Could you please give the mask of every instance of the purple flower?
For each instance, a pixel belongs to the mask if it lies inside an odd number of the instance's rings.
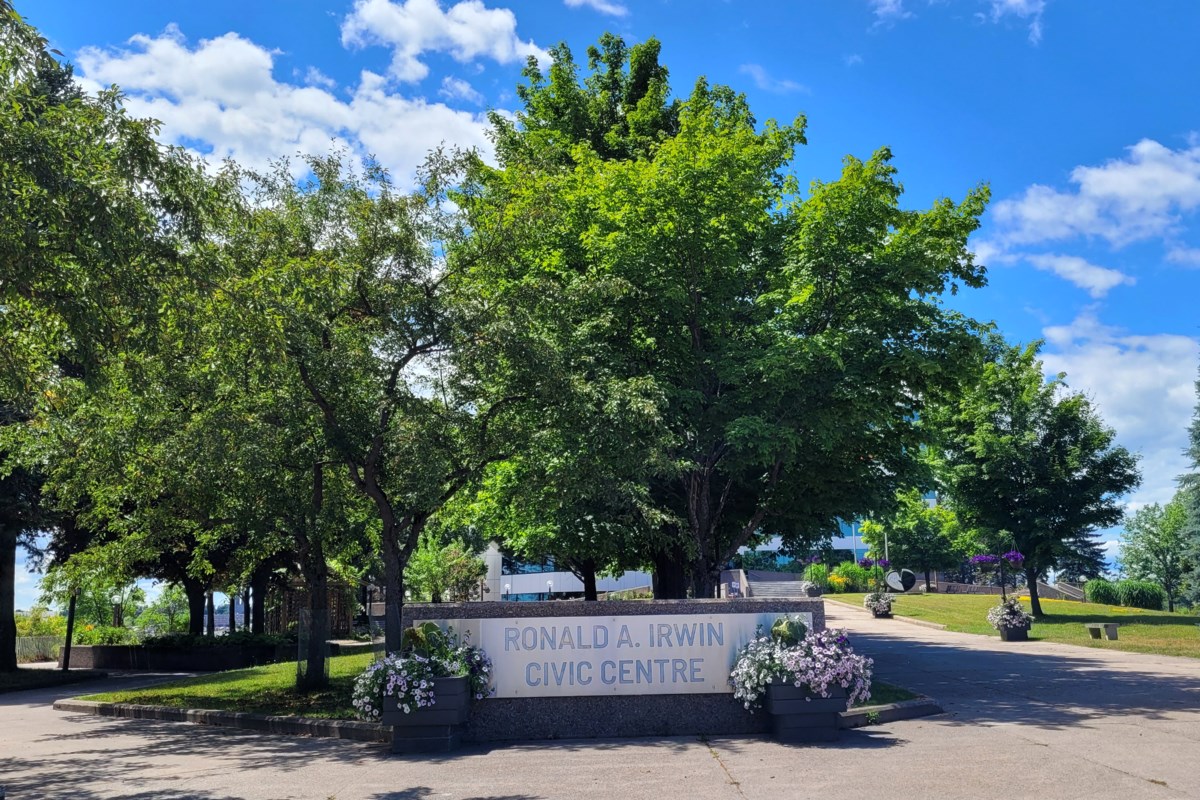
[[[997,564],[1001,560],[997,556],[989,554],[980,554],[970,558],[971,563],[975,564],[982,567]]]
[[[875,563],[872,559],[864,557],[858,561],[860,567],[867,568],[871,568]]]
[[[886,568],[890,566],[890,560],[886,559],[879,559],[876,563],[876,565],[882,568]]]
[[[1020,566],[1023,562],[1025,558],[1023,554],[1015,550],[1013,550],[1006,553],[1001,557],[1015,567]]]

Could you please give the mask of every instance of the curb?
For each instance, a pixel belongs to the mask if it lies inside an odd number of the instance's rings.
[[[943,713],[943,709],[936,700],[926,697],[875,706],[868,706],[842,712],[839,716],[839,728],[846,729],[929,716]]]
[[[369,742],[386,743],[391,742],[391,726],[360,721],[304,718],[202,709],[187,709],[124,703],[108,703],[68,699],[56,701],[52,707],[58,711],[120,718],[141,719],[209,725],[276,734],[319,737]]]

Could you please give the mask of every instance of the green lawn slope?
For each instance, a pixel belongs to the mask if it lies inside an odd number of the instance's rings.
[[[1036,621],[1030,632],[1031,639],[1129,651],[1200,658],[1200,615],[1160,612],[1072,601],[1043,599],[1041,603],[1046,616]],[[975,595],[908,594],[898,596],[893,606],[893,614],[944,624],[948,630],[997,636],[997,632],[987,623],[986,612],[1000,600],[997,596]],[[1093,640],[1082,624],[1087,622],[1115,622],[1119,624],[1118,641]],[[827,594],[826,599],[862,607],[863,593]],[[1025,594],[1022,605],[1029,611],[1028,598]]]

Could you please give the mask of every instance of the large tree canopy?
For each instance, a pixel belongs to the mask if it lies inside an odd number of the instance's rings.
[[[1115,431],[1106,427],[1086,396],[1067,391],[1061,374],[1047,381],[1037,356],[1040,342],[1024,347],[1003,348],[997,360],[987,363],[976,385],[940,417],[942,468],[952,502],[964,522],[981,530],[994,551],[1016,549],[1025,555],[1024,567],[1034,614],[1042,615],[1036,583],[1079,539],[1120,522],[1124,512],[1118,498],[1140,484],[1136,456],[1115,443]]]
[[[0,0],[0,299],[0,426],[26,425],[35,401],[65,375],[90,377],[101,356],[153,339],[164,283],[190,274],[179,243],[198,240],[206,229],[203,222],[214,185],[183,150],[162,147],[155,139],[156,124],[128,116],[116,88],[86,95],[74,80],[70,67],[60,63],[41,36],[21,19],[8,0]],[[7,514],[0,526],[0,669],[15,668],[12,619],[13,567],[18,537],[27,534],[33,518],[25,512]],[[30,471],[19,472],[0,431],[0,509],[29,508],[26,495],[38,476]]]
[[[922,467],[915,457],[924,436],[916,422],[928,402],[954,389],[977,352],[976,325],[940,304],[943,293],[985,282],[965,243],[986,203],[987,189],[973,190],[961,204],[942,199],[924,213],[899,208],[900,188],[886,148],[865,162],[848,157],[840,180],[814,184],[808,197],[799,197],[788,171],[795,147],[804,142],[804,122],[757,125],[742,95],[701,81],[678,109],[676,126],[661,125],[653,142],[624,154],[601,148],[546,112],[541,84],[531,87],[522,129],[505,128],[500,169],[479,168],[477,184],[462,199],[477,246],[488,249],[468,273],[480,292],[540,335],[564,372],[583,383],[637,386],[662,420],[655,430],[627,433],[630,446],[650,449],[652,473],[642,479],[659,522],[646,557],[659,573],[660,595],[679,596],[687,587],[708,596],[722,565],[756,534],[777,533],[790,540],[818,538],[836,529],[837,521],[890,505],[897,489],[912,483]],[[568,149],[561,141],[563,132],[576,137]]]

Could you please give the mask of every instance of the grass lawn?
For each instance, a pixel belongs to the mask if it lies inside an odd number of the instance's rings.
[[[1034,623],[1029,635],[1033,639],[1129,651],[1200,658],[1200,615],[1160,612],[1071,601],[1041,599],[1046,616]],[[893,606],[894,614],[945,624],[948,630],[999,636],[986,620],[987,611],[999,601],[998,596],[972,595],[911,594],[898,596]],[[1119,622],[1118,641],[1092,640],[1083,622]],[[827,599],[840,600],[861,607],[864,595],[860,593],[829,594]],[[1028,611],[1028,599],[1025,595],[1024,605]]]
[[[903,688],[879,681],[873,680],[871,684],[871,698],[865,703],[854,704],[853,708],[866,707],[891,703],[918,698],[918,695]]]
[[[141,689],[84,696],[79,699],[92,701],[130,703],[185,708],[239,711],[277,715],[289,715],[319,718],[354,718],[351,697],[353,681],[372,660],[372,652],[333,657],[329,661],[330,688],[310,695],[295,692],[296,663],[289,662],[217,673]]]
[[[88,670],[73,670],[66,672],[55,669],[20,668],[15,672],[0,672],[0,693],[42,688],[78,682],[98,677],[102,677],[106,674],[102,671]]]

